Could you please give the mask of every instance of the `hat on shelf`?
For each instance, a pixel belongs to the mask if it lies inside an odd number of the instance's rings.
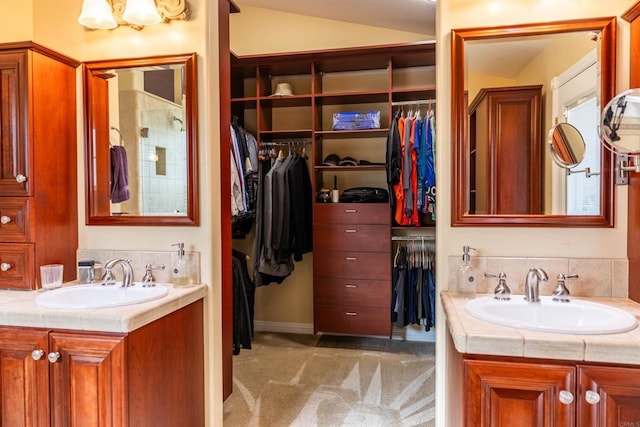
[[[340,158],[337,154],[333,154],[333,153],[328,155],[320,165],[321,166],[338,166],[340,162]]]
[[[271,96],[289,96],[293,95],[293,92],[291,84],[284,82],[283,83],[279,83],[277,84],[273,93]]]
[[[344,158],[340,160],[339,165],[342,166],[357,166],[358,164],[357,160],[352,157],[344,157]]]

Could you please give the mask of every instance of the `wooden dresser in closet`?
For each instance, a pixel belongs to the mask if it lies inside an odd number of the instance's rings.
[[[314,285],[314,332],[326,332],[391,336],[390,307],[391,284],[391,228],[388,204],[378,203],[327,203],[316,205],[314,212],[314,259],[313,263]]]
[[[77,241],[76,90],[76,69],[79,63],[34,43],[23,42],[0,45],[0,289],[34,289],[38,287],[40,265],[54,263],[64,264],[64,281],[75,279],[75,257]]]

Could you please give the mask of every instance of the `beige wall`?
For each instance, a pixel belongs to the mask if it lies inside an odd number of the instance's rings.
[[[451,151],[448,144],[439,144],[437,171],[438,193],[443,203],[438,203],[437,242],[437,265],[446,266],[448,256],[461,254],[462,246],[467,244],[478,249],[477,255],[490,256],[507,256],[516,254],[520,256],[559,257],[565,256],[603,258],[613,257],[626,259],[627,190],[623,187],[616,188],[616,227],[612,229],[550,228],[452,228],[449,221],[451,213],[449,198],[451,190],[450,168],[451,162]],[[549,21],[550,15],[555,20],[559,20],[619,15],[633,5],[636,0],[615,0],[604,2],[597,0],[569,0],[562,2],[531,0],[521,0],[517,2],[506,0],[485,1],[467,0],[449,0],[438,3],[437,24],[437,96],[439,105],[450,105],[450,70],[451,29]],[[437,314],[440,321],[437,331],[437,413],[438,425],[455,425],[446,423],[448,414],[455,412],[459,396],[446,402],[449,363],[454,359],[446,347],[446,325],[442,320],[444,316],[440,306]],[[628,86],[628,23],[619,20],[617,63],[618,67],[617,86],[618,92]],[[449,115],[441,114],[437,117],[438,141],[449,141],[451,137],[451,121]],[[437,272],[437,283],[442,291],[449,281],[447,268],[439,268]]]
[[[244,55],[266,53],[303,51],[397,43],[434,39],[433,35],[429,35],[412,33],[324,19],[243,5],[241,0],[237,1],[242,13],[231,15],[231,50],[238,55]]]

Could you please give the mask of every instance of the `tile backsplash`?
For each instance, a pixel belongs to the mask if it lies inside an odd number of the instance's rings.
[[[506,281],[513,294],[524,294],[524,284],[527,272],[530,268],[539,267],[545,270],[549,278],[548,284],[540,286],[540,295],[551,295],[556,286],[558,274],[578,274],[579,278],[566,280],[565,284],[573,296],[596,297],[628,297],[628,259],[582,258],[536,258],[514,257],[472,257],[470,263],[475,269],[477,277],[476,288],[477,293],[492,293],[499,279],[483,277],[485,272],[498,273],[503,271],[506,275]],[[448,290],[457,291],[457,269],[462,263],[461,256],[450,256],[448,260],[449,276]]]
[[[153,275],[156,279],[157,283],[172,283],[172,268],[178,260],[178,256],[177,251],[146,251],[83,249],[77,249],[77,261],[84,260],[93,260],[98,263],[103,264],[112,259],[118,258],[130,260],[134,273],[134,281],[141,281],[145,273],[145,267],[147,263],[155,266],[164,265],[164,269],[153,270]],[[200,268],[200,252],[185,252],[184,258],[189,266],[190,278],[190,282],[196,284],[201,283]],[[122,276],[122,268],[116,267],[113,272],[117,280],[121,280]],[[95,272],[98,279],[102,274],[102,270]]]

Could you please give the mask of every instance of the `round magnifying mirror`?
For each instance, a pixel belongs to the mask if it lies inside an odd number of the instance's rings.
[[[586,145],[580,132],[572,125],[568,123],[560,123],[550,130],[549,135],[549,142],[550,152],[553,159],[559,166],[569,169],[574,167],[580,163],[584,157]]]
[[[640,154],[640,89],[630,89],[615,96],[604,108],[601,115],[600,132],[603,139],[614,152],[621,154]]]

